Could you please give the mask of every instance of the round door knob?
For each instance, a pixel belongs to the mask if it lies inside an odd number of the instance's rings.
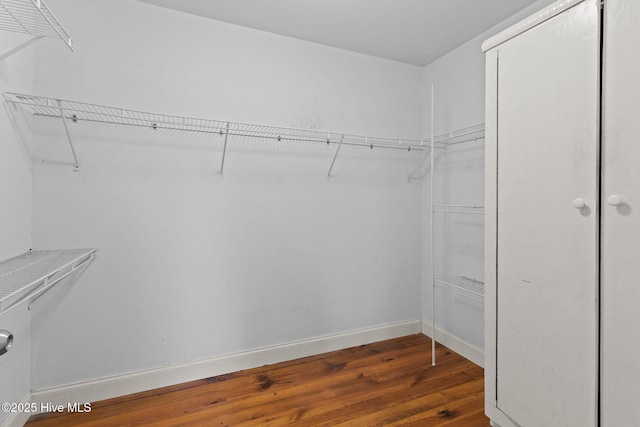
[[[586,205],[585,201],[581,198],[575,198],[572,203],[575,208],[580,209],[585,207]]]
[[[0,330],[0,355],[2,355],[6,353],[6,352],[10,350],[13,344],[13,335],[11,332],[4,330]]]
[[[613,195],[609,197],[607,201],[609,205],[614,206],[618,206],[622,204],[623,203],[622,196],[618,195]]]

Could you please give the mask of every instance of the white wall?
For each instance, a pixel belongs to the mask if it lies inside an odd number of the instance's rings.
[[[31,138],[29,130],[25,129],[22,141],[17,138],[10,120],[3,108],[0,114],[0,261],[16,256],[30,249],[31,245],[31,190],[32,186],[31,163],[28,153],[31,149]],[[14,346],[9,352],[0,357],[0,402],[20,402],[30,391],[30,357],[31,349],[30,314],[24,305],[0,316],[0,328],[14,333]],[[0,62],[0,92],[11,90],[33,92],[33,48],[28,48]],[[25,41],[25,36],[0,31],[0,52],[3,53]],[[0,424],[8,417],[8,413],[0,412]]]
[[[25,252],[31,248],[31,194],[32,182],[30,153],[32,149],[32,137],[28,128],[24,128],[19,139],[14,130],[14,126],[4,107],[0,114],[0,190],[0,199],[2,203],[0,210],[0,260],[4,260]],[[0,91],[3,93],[7,91],[33,91],[33,47],[29,47],[0,62]],[[23,35],[1,31],[0,36],[0,53],[4,53],[28,39]],[[49,40],[40,41],[47,44]]]
[[[437,134],[478,124],[484,122],[484,101],[485,67],[484,54],[481,50],[481,43],[491,36],[552,3],[554,0],[540,0],[524,10],[437,60],[423,69],[422,84],[423,112],[423,134],[428,135],[431,131],[431,85],[435,86],[434,131]],[[475,215],[441,215],[436,215],[435,232],[436,275],[444,277],[463,275],[483,281],[483,218]],[[435,167],[434,196],[435,203],[450,204],[484,204],[484,143],[469,143],[455,146],[439,159]],[[483,348],[483,305],[455,293],[438,288],[436,292],[436,323],[452,334],[477,347]],[[422,201],[423,223],[423,255],[425,260],[430,259],[429,222],[429,195],[430,179],[423,179]],[[431,319],[431,263],[424,261],[423,266],[423,317]]]
[[[232,139],[223,179],[218,176],[221,142],[218,136],[192,136],[78,123],[71,126],[82,168],[77,174],[66,164],[71,159],[59,122],[44,119],[37,123],[33,234],[34,247],[99,247],[99,256],[75,285],[52,290],[34,305],[33,389],[39,389],[211,357],[323,335],[421,317],[420,183],[407,181],[407,175],[417,160],[416,153],[342,149],[331,180],[326,177],[334,147]],[[216,22],[128,0],[104,1],[51,0],[51,6],[77,41],[73,56],[37,48],[36,94],[165,113],[404,138],[421,136],[420,68]]]
[[[430,181],[407,183],[406,176],[416,160],[415,153],[343,150],[330,181],[325,177],[334,148],[232,139],[224,178],[218,177],[221,141],[218,137],[182,135],[76,123],[71,128],[83,168],[80,173],[71,172],[69,150],[59,122],[38,120],[33,198],[28,156],[4,115],[0,115],[0,196],[9,201],[0,212],[1,260],[31,248],[31,223],[34,248],[99,246],[100,257],[75,284],[57,287],[34,304],[32,328],[28,313],[15,310],[0,325],[20,325],[13,355],[28,364],[27,334],[33,333],[32,388],[39,389],[211,357],[328,334],[430,316],[427,189]],[[51,6],[77,41],[74,55],[47,39],[37,43],[35,69],[31,49],[0,63],[0,89],[176,114],[406,138],[429,134],[429,87],[436,84],[436,133],[484,121],[484,59],[479,43],[508,25],[552,2],[544,0],[423,69],[186,15],[129,0],[99,1],[50,0]],[[438,228],[438,274],[482,277],[482,222],[475,219],[453,217]],[[438,202],[482,203],[483,153],[478,147],[458,147],[438,162]],[[482,348],[482,306],[439,292],[439,324],[470,343]],[[16,386],[0,397],[13,402],[29,387],[30,379],[24,368],[11,368],[7,382]],[[21,37],[11,35],[0,42],[12,45]],[[0,376],[7,375],[6,360],[0,359]],[[29,132],[22,127],[27,148],[31,142]]]

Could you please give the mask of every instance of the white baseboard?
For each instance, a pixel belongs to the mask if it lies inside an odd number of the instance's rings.
[[[485,404],[485,412],[486,416],[490,418],[491,423],[492,427],[519,427],[519,425],[496,407],[490,404]]]
[[[484,368],[484,352],[483,350],[436,326],[436,341],[466,358],[479,366]],[[422,333],[429,337],[432,335],[432,324],[429,322],[423,319],[422,324]]]
[[[295,359],[393,338],[419,333],[423,330],[421,319],[407,321],[313,338],[194,362],[174,365],[64,386],[36,391],[32,392],[32,402],[65,405],[69,403],[78,403],[93,402],[134,393],[229,373],[261,366]]]
[[[0,427],[23,427],[31,415],[35,414],[32,412],[11,412],[8,416],[1,424],[0,422]],[[19,405],[26,405],[32,402],[31,399],[31,394],[27,393],[21,401]]]

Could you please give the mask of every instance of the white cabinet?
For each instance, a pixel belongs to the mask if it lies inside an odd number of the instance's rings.
[[[486,132],[486,214],[485,365],[487,414],[501,426],[640,426],[640,394],[635,386],[640,382],[640,287],[630,267],[640,259],[640,223],[634,208],[634,196],[640,189],[640,136],[640,98],[640,58],[634,52],[640,42],[640,0],[592,0],[563,0],[487,41]]]
[[[640,422],[640,281],[636,268],[640,261],[640,53],[640,0],[607,0],[605,12],[604,37],[602,173],[601,212],[602,219],[600,232],[601,248],[601,375],[600,390],[601,398],[600,415],[603,426],[639,426]]]

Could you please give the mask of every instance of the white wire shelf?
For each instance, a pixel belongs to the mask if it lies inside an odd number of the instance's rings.
[[[447,147],[463,143],[483,141],[485,136],[485,127],[484,123],[476,125],[454,130],[434,136],[433,138],[434,142],[433,147],[436,153],[434,161],[446,151]],[[414,179],[429,154],[430,150],[429,149],[410,174],[409,176],[409,180]],[[421,139],[422,144],[425,146],[431,147],[431,137]],[[429,166],[427,170],[431,170],[431,166]]]
[[[37,116],[63,118],[73,122],[85,121],[109,124],[144,127],[156,130],[161,129],[179,131],[207,133],[234,136],[253,137],[281,141],[298,141],[357,146],[369,148],[378,148],[422,151],[429,149],[420,139],[400,139],[354,135],[341,133],[253,124],[220,120],[204,119],[137,111],[115,107],[13,93],[5,93],[4,98],[7,103],[21,108],[24,112]]]
[[[455,276],[457,277],[439,278],[434,278],[434,282],[440,285],[447,286],[464,292],[461,294],[477,301],[484,301],[484,283],[474,279],[463,276]]]
[[[29,34],[34,37],[44,37],[58,39],[62,40],[69,49],[73,50],[72,46],[73,40],[51,11],[46,5],[43,0],[0,0],[0,30]]]
[[[466,205],[444,204],[433,205],[434,212],[445,213],[470,214],[477,214],[481,215],[484,214],[484,207],[477,205]]]
[[[61,280],[73,272],[87,265],[95,258],[97,249],[93,248],[86,249],[48,250],[31,251],[0,263],[0,313],[5,311],[25,300],[33,301]]]
[[[434,146],[441,148],[445,148],[449,146],[470,142],[476,142],[483,141],[485,136],[485,128],[484,123],[454,130],[434,136]],[[431,143],[431,137],[422,139],[423,144],[428,145]]]

